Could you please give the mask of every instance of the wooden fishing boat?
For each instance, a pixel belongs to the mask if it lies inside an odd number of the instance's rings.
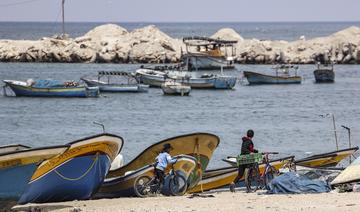
[[[226,186],[233,182],[238,174],[238,168],[236,167],[231,166],[229,167],[225,167],[217,169],[209,170],[206,171],[203,176],[200,182],[193,188],[188,191],[188,193],[194,193],[206,191]],[[293,156],[288,156],[290,157],[286,157],[270,161],[270,164],[276,168],[278,170],[291,160],[293,159]],[[259,167],[260,172],[262,173],[264,172],[265,164],[260,164]],[[241,181],[245,180],[243,176],[240,180]]]
[[[84,85],[79,85],[75,82],[69,81],[71,82],[63,82],[56,80],[31,80],[31,79],[26,82],[11,80],[3,80],[6,86],[10,87],[13,92],[14,92],[16,96],[39,97],[97,97],[99,94],[99,87],[88,87]]]
[[[151,178],[155,176],[153,163],[132,171],[127,171],[124,175],[112,178],[109,178],[105,180],[100,189],[95,195],[94,198],[112,198],[117,197],[136,196],[136,192],[134,190],[135,180],[142,176],[147,176]],[[193,171],[196,167],[197,162],[196,158],[186,155],[178,155],[174,157],[178,161],[174,165],[174,171],[188,179]],[[168,193],[169,188],[163,188],[163,193]],[[165,172],[168,173],[170,169],[170,165]],[[165,183],[167,180],[165,178]]]
[[[295,161],[296,165],[297,165],[316,168],[321,167],[328,167],[335,166],[341,161],[349,157],[360,148],[358,147],[353,147],[351,148],[343,149],[331,152],[320,154],[315,155],[298,160]]]
[[[99,87],[100,92],[145,92],[147,91],[149,86],[147,85],[141,84],[136,81],[136,79],[131,73],[122,71],[101,71],[99,72],[98,73],[98,79],[96,80],[81,78],[89,87]],[[105,81],[101,81],[104,77],[108,79]]]
[[[333,64],[322,64],[318,63],[317,66],[316,70],[314,72],[315,82],[318,83],[333,83],[335,78],[335,75],[334,68]]]
[[[186,53],[181,52],[181,61],[189,71],[194,70],[219,70],[220,68],[229,69],[234,69],[235,67],[234,61],[235,55],[235,50],[234,46],[238,41],[216,39],[205,37],[201,37],[196,36],[192,37],[186,37],[182,39],[186,47]]]
[[[297,66],[287,65],[279,65],[272,68],[275,69],[276,75],[268,75],[255,72],[248,71],[244,71],[243,73],[245,78],[246,78],[250,85],[272,84],[300,84],[302,80],[302,77],[297,75]],[[290,75],[290,69],[294,69],[295,70],[295,74],[294,75]]]
[[[123,145],[123,139],[118,136],[105,133],[82,139],[69,143],[70,147],[63,153],[42,162],[32,176],[26,189],[18,201],[19,204],[53,202],[80,200],[89,199],[92,195],[99,187],[103,182],[110,168],[111,163],[121,150]]]
[[[348,183],[356,182],[360,181],[360,157],[359,157],[356,159],[344,170],[331,182],[331,185],[336,185]]]
[[[31,147],[25,145],[19,144],[11,144],[13,145],[0,146],[0,154],[2,154],[8,152],[13,152],[23,150],[30,149]]]
[[[168,79],[176,81],[195,89],[232,89],[236,84],[237,78],[232,76],[217,75],[209,74],[204,74],[199,77],[193,76],[190,72],[174,71],[160,71],[148,68],[141,68],[136,71],[135,74],[139,82],[146,84],[152,87],[160,87]]]
[[[354,148],[349,148],[331,152],[320,154],[310,156],[302,159],[296,160],[295,159],[295,164],[301,166],[316,168],[323,167],[330,167],[335,166],[341,161],[349,157],[356,151],[360,148],[356,147],[352,147]],[[227,159],[223,159],[223,161],[228,163],[232,165],[233,166],[237,166],[235,157],[228,157]]]
[[[165,81],[167,82],[163,83],[161,87],[164,94],[165,95],[173,95],[188,96],[191,90],[191,87],[175,81],[169,80],[171,81]]]
[[[183,135],[163,140],[150,146],[141,153],[134,159],[126,165],[118,169],[110,171],[106,178],[110,180],[113,178],[118,178],[124,176],[127,172],[131,172],[142,168],[153,163],[155,158],[162,149],[165,143],[169,143],[173,148],[170,153],[172,155],[188,155],[196,158],[197,161],[195,169],[192,171],[188,179],[188,189],[194,187],[200,180],[211,158],[213,153],[217,147],[220,141],[219,137],[215,135],[206,133],[194,133],[192,134]],[[121,185],[122,181],[112,181],[120,183],[115,187],[115,183],[110,187],[102,185],[99,190],[97,196],[117,197],[119,194],[118,188],[124,187]]]
[[[0,155],[0,199],[12,199],[16,201],[18,200],[25,190],[33,174],[37,168],[37,165],[43,161],[53,157],[62,153],[69,147],[69,145],[55,146],[36,148],[31,149],[21,145],[11,145],[6,147],[2,147],[2,152]]]

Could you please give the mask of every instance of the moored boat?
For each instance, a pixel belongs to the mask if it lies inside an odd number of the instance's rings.
[[[11,80],[3,80],[6,86],[10,87],[13,92],[14,92],[16,96],[39,97],[97,97],[99,94],[99,87],[88,87],[84,85],[80,85],[77,83],[72,81],[66,82],[55,80],[33,80],[29,79],[27,82]]]
[[[246,78],[250,85],[272,84],[300,84],[302,80],[302,77],[297,75],[297,66],[287,65],[279,65],[272,68],[275,69],[276,75],[268,75],[260,73],[248,71],[244,71],[243,74],[245,78]],[[290,75],[290,69],[294,69],[295,70],[295,74],[294,75]]]
[[[193,76],[189,72],[181,71],[160,71],[152,69],[147,68],[143,68],[135,71],[138,81],[153,87],[160,87],[168,79],[170,79],[183,84],[189,86],[193,89],[232,89],[236,84],[237,78],[232,76],[219,75],[209,74],[204,74],[199,77]]]
[[[100,92],[145,92],[147,91],[149,86],[147,85],[141,84],[136,81],[136,79],[131,73],[123,71],[99,71],[98,74],[98,79],[96,80],[84,78],[80,78],[90,87],[99,87]],[[108,79],[106,81],[102,81],[104,77]]]
[[[317,83],[333,83],[335,78],[334,66],[331,62],[331,64],[322,64],[318,63],[317,66],[316,70],[312,73],[314,73],[315,81]]]
[[[154,144],[147,148],[134,159],[126,165],[118,169],[110,171],[106,178],[109,180],[125,176],[129,172],[140,169],[153,163],[157,155],[162,150],[164,143],[169,143],[173,148],[170,152],[171,155],[188,155],[194,157],[197,161],[196,166],[188,178],[188,189],[190,189],[196,185],[200,180],[212,156],[220,141],[219,137],[215,135],[207,133],[195,133],[191,134],[183,135],[163,140]],[[121,185],[123,181],[119,180],[120,181],[112,181],[112,186],[106,186],[103,184],[100,188],[96,196],[101,197],[116,197],[120,194],[118,188],[122,189],[124,185]]]
[[[180,59],[185,66],[187,70],[191,71],[196,70],[217,70],[221,68],[228,69],[235,69],[234,61],[235,51],[234,45],[238,41],[216,39],[205,37],[199,37],[196,36],[192,37],[186,37],[182,39],[186,47],[186,52],[182,54]]]
[[[9,152],[10,148],[14,149],[14,145],[12,145],[7,147],[7,151],[3,151],[0,155],[0,199],[12,199],[16,201],[18,200],[25,190],[29,182],[39,163],[62,153],[69,147],[68,145],[56,146],[45,147],[39,148],[27,148],[17,149]]]
[[[102,185],[99,191],[95,194],[94,198],[109,198],[131,196],[137,196],[136,192],[134,191],[134,187],[137,179],[143,176],[147,176],[149,179],[155,176],[154,168],[154,164],[150,164],[135,170],[127,171],[124,175],[116,177],[106,179]],[[178,161],[173,165],[174,171],[175,171],[186,179],[188,180],[192,172],[196,168],[197,160],[193,157],[186,155],[178,155],[173,157]],[[164,186],[162,192],[167,195],[169,189]],[[165,172],[169,172],[170,165]],[[167,180],[165,177],[165,183]]]
[[[105,133],[82,139],[69,143],[70,147],[63,153],[42,162],[32,176],[27,187],[18,202],[19,204],[32,203],[57,202],[63,201],[80,200],[89,199],[102,183],[110,168],[111,163],[123,147],[123,139],[115,135]]]
[[[188,96],[191,90],[191,87],[186,85],[181,84],[183,83],[172,81],[174,80],[169,80],[171,81],[165,81],[167,82],[163,83],[161,87],[164,94],[165,95],[173,95]]]

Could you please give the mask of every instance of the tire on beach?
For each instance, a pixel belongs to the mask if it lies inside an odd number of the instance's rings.
[[[187,190],[187,186],[188,187],[186,178],[180,174],[175,174],[177,175],[171,175],[170,177],[169,184],[169,188],[171,195],[176,196],[180,196],[184,195]]]
[[[150,195],[150,191],[151,187],[150,185],[152,180],[152,178],[148,176],[141,176],[137,177],[134,183],[133,187],[135,194],[139,197],[143,197],[141,198],[148,197]]]
[[[254,192],[259,188],[260,184],[260,177],[259,168],[257,163],[256,163],[250,167],[245,169],[244,173],[245,183],[247,191],[248,192]]]

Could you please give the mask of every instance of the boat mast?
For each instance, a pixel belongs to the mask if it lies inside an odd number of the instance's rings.
[[[64,10],[65,0],[62,0],[62,36],[65,36],[65,23],[64,14]]]

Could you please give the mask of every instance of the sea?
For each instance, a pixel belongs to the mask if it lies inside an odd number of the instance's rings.
[[[336,81],[332,84],[314,84],[313,65],[301,65],[298,72],[304,78],[301,85],[276,85],[248,86],[242,75],[242,71],[272,72],[271,65],[236,65],[236,70],[226,71],[225,74],[237,76],[238,82],[233,90],[192,90],[189,97],[164,96],[161,89],[152,88],[146,93],[103,94],[98,98],[42,98],[8,97],[0,95],[0,146],[19,143],[36,147],[63,144],[102,132],[102,128],[94,124],[94,121],[104,123],[106,132],[120,135],[125,141],[122,153],[127,164],[147,147],[162,140],[184,134],[199,132],[212,133],[220,137],[220,143],[211,160],[209,168],[228,166],[221,159],[239,154],[241,146],[241,139],[249,128],[256,132],[253,141],[256,148],[262,151],[280,151],[279,157],[291,155],[301,158],[312,155],[336,150],[334,131],[336,134],[339,148],[349,148],[349,133],[342,126],[351,128],[350,141],[352,146],[360,145],[360,65],[335,65]],[[360,22],[333,22],[319,23],[116,23],[130,31],[134,29],[153,24],[169,35],[177,38],[196,35],[207,36],[211,35],[221,28],[228,27],[235,29],[243,38],[271,39],[293,41],[302,36],[309,38],[325,36],[353,25],[360,26]],[[17,80],[40,79],[78,80],[84,76],[95,76],[99,70],[117,70],[134,71],[142,64],[100,64],[26,63],[0,63],[0,80],[9,79]],[[36,39],[55,34],[61,30],[60,23],[32,23],[0,22],[0,39]],[[66,23],[66,29],[71,37],[81,36],[94,27],[105,23]],[[332,117],[335,118],[335,131]]]

